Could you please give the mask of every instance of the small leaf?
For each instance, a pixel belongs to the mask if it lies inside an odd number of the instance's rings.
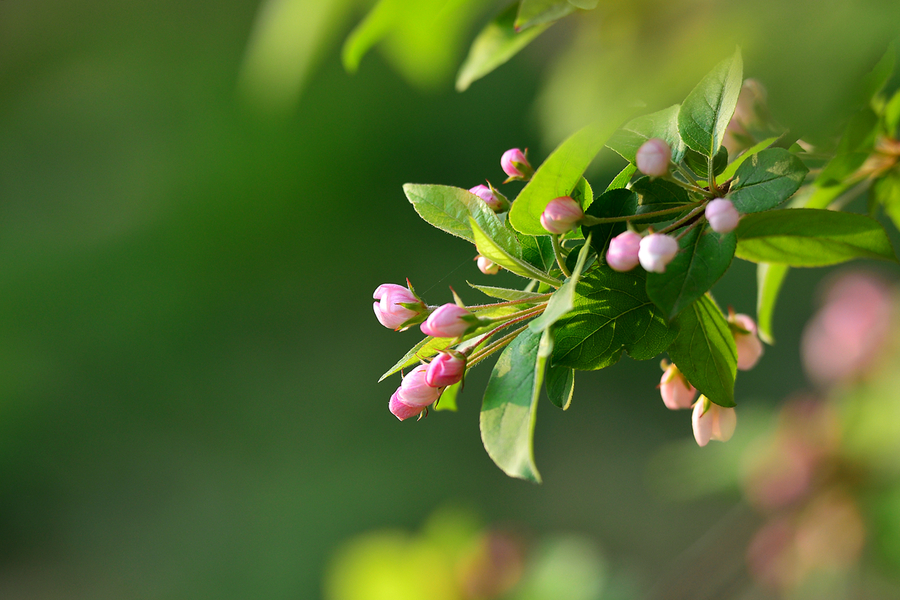
[[[497,287],[477,285],[470,282],[467,282],[470,287],[474,288],[491,297],[503,300],[514,301],[529,300],[533,299],[538,303],[546,300],[547,294],[541,294],[520,290]]]
[[[708,226],[696,227],[685,235],[679,242],[680,249],[677,255],[667,266],[664,273],[649,273],[647,277],[647,295],[669,320],[673,319],[684,309],[700,298],[717,282],[730,266],[736,248],[736,237],[733,232],[726,234],[715,233]]]
[[[714,157],[721,146],[727,126],[733,115],[742,83],[742,57],[738,48],[733,56],[719,63],[689,94],[681,106],[678,115],[678,128],[682,139],[687,146],[707,157]]]
[[[774,337],[772,333],[772,320],[776,301],[783,282],[789,270],[789,266],[782,264],[759,263],[757,267],[757,313],[758,331],[760,338],[768,344],[774,344]]]
[[[892,97],[889,102],[885,105],[884,112],[885,129],[888,136],[896,138],[898,125],[900,125],[900,90],[898,90]]]
[[[727,197],[742,214],[766,211],[776,207],[795,193],[802,184],[808,169],[797,156],[781,148],[769,148],[752,156],[737,169]]]
[[[568,367],[558,366],[549,366],[547,369],[545,387],[548,397],[553,404],[563,410],[567,410],[570,406],[574,390],[574,370]]]
[[[533,27],[524,32],[517,33],[514,24],[518,10],[518,3],[514,2],[482,30],[474,40],[467,56],[457,76],[456,89],[461,92],[466,90],[473,82],[483,77],[512,58],[516,54],[551,25],[550,23]]]
[[[637,169],[635,165],[629,162],[610,183],[606,190],[607,192],[612,190],[624,188],[627,186]]]
[[[638,209],[639,199],[636,193],[631,190],[622,188],[608,191],[598,197],[585,214],[599,218],[625,217],[634,215]],[[582,225],[582,230],[591,236],[593,245],[599,257],[605,257],[605,251],[613,237],[625,231],[627,222],[602,223],[588,227]]]
[[[536,332],[546,330],[566,314],[571,311],[574,306],[575,291],[590,250],[590,239],[581,247],[576,264],[571,276],[566,281],[551,297],[546,308],[543,313],[529,324],[529,328]]]
[[[542,381],[546,357],[538,355],[541,338],[549,333],[535,333],[526,328],[510,344],[501,354],[494,367],[485,392],[480,417],[480,427],[483,444],[489,456],[507,475],[540,483],[540,476],[534,463],[533,450],[533,434],[535,423],[537,401]]]
[[[639,205],[636,214],[673,208],[690,203],[691,199],[686,190],[677,184],[661,179],[652,179],[648,177],[642,177],[633,183],[630,189],[639,196]],[[663,221],[675,218],[677,214],[660,217],[657,221]],[[634,222],[650,222],[650,221],[636,221]]]
[[[733,335],[726,320],[717,306],[708,295],[702,297],[681,313],[675,323],[678,333],[674,341],[667,351],[671,359],[692,385],[713,402],[724,407],[734,406],[734,381],[736,376],[737,352]]]
[[[777,137],[770,137],[756,144],[742,153],[721,172],[720,180],[724,182],[733,178],[738,168],[749,158],[757,154],[780,139]]]
[[[522,258],[529,263],[541,270],[547,271],[555,264],[555,257],[553,249],[552,240],[549,235],[535,236],[514,232],[519,240],[522,247]]]
[[[562,143],[541,165],[513,203],[509,216],[510,222],[517,231],[533,235],[547,235],[540,223],[540,215],[551,200],[557,197],[570,195],[572,191],[579,183],[584,172],[624,116],[623,113],[610,115],[610,119],[589,125],[578,131]]]
[[[856,258],[870,258],[897,261],[885,230],[879,223],[870,217],[857,214],[817,209],[786,209],[747,215],[743,217],[737,230],[738,244],[735,256],[749,261],[778,263],[796,267],[809,267],[833,265]]]
[[[530,264],[510,254],[484,233],[474,219],[469,219],[477,251],[484,257],[516,274],[529,279],[535,279],[557,288],[563,283]]]
[[[445,388],[440,397],[438,402],[434,406],[434,410],[439,411],[446,411],[457,412],[457,397],[460,390],[462,382],[458,382]]]
[[[646,296],[644,273],[638,270],[625,273],[617,273],[603,264],[585,274],[577,285],[573,310],[559,321],[555,327],[556,345],[554,353],[554,364],[582,370],[594,370],[604,368],[618,361],[623,350],[636,360],[647,360],[667,349],[676,332],[670,329],[663,316]]]
[[[876,199],[883,207],[886,215],[893,221],[895,227],[900,228],[900,175],[892,172],[874,182],[870,193],[872,198]]]
[[[514,26],[516,31],[523,31],[534,26],[551,23],[564,17],[572,13],[577,8],[566,0],[521,0]]]
[[[684,157],[685,163],[696,175],[702,179],[708,179],[708,158],[704,155],[694,151],[689,148],[685,153]],[[728,153],[726,148],[722,145],[716,153],[713,164],[714,172],[717,177],[724,172],[728,164]]]
[[[884,87],[891,78],[894,71],[896,60],[896,42],[892,42],[889,46],[888,49],[875,66],[865,77],[863,83],[864,101],[869,101],[875,97]]]
[[[680,163],[684,155],[685,147],[678,130],[678,117],[680,105],[675,105],[657,112],[635,118],[624,125],[613,134],[606,145],[631,163],[635,163],[637,150],[649,139],[656,138],[664,140],[669,146],[672,151],[672,162]]]

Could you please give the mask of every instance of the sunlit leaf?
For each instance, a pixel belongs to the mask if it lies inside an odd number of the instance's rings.
[[[525,261],[518,258],[509,253],[485,233],[472,218],[470,222],[475,244],[479,254],[510,271],[525,278],[538,280],[554,287],[558,287],[563,283]]]
[[[648,139],[655,138],[664,140],[669,146],[672,151],[672,160],[676,163],[681,162],[685,151],[685,147],[678,130],[678,117],[680,105],[675,105],[657,112],[635,118],[624,125],[613,134],[606,145],[633,164],[636,159],[636,152]]]
[[[572,274],[554,294],[550,299],[546,308],[540,317],[533,320],[529,326],[532,331],[544,331],[554,324],[574,307],[576,288],[590,250],[590,239],[582,247],[578,255],[577,262]]]
[[[793,195],[802,184],[808,169],[797,156],[781,148],[769,148],[751,156],[737,170],[727,196],[741,214],[765,211],[776,207]]]
[[[772,324],[775,305],[783,282],[789,270],[789,265],[780,264],[760,263],[757,267],[757,318],[758,332],[761,339],[770,345],[774,343]]]
[[[545,389],[550,400],[553,404],[563,410],[567,410],[570,406],[574,391],[574,370],[568,367],[551,365],[547,367],[546,376]]]
[[[734,113],[742,83],[742,58],[739,48],[733,56],[719,63],[690,93],[681,105],[678,116],[678,127],[680,135],[687,146],[704,156],[711,157],[715,156],[722,144],[726,128]]]
[[[550,24],[570,14],[576,10],[576,6],[565,0],[521,0],[513,27],[519,32],[539,25]]]

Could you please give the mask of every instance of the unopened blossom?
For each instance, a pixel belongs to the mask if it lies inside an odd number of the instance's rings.
[[[465,334],[473,325],[474,316],[468,310],[453,303],[448,303],[436,309],[420,327],[423,333],[432,337],[454,338]]]
[[[764,350],[757,333],[757,325],[751,317],[745,314],[737,314],[730,318],[730,323],[738,328],[732,327],[732,330],[737,350],[737,368],[741,370],[750,370],[755,366],[762,355]]]
[[[478,256],[476,260],[477,266],[482,273],[490,275],[495,274],[499,272],[500,266],[483,256]]]
[[[664,403],[669,410],[690,409],[697,395],[697,390],[691,385],[680,371],[675,364],[669,364],[661,378],[659,389]]]
[[[428,385],[426,381],[427,365],[419,365],[404,377],[399,387],[392,396],[389,405],[391,412],[401,420],[417,415],[429,405],[436,401],[439,397],[441,392],[439,388]]]
[[[642,144],[636,152],[636,166],[643,173],[651,177],[657,177],[664,176],[668,171],[671,158],[671,150],[667,143],[663,140],[658,138],[651,138]]]
[[[483,185],[476,185],[468,191],[480,198],[496,213],[502,213],[508,211],[510,207],[510,203],[508,199],[496,190],[491,187]]]
[[[606,256],[607,264],[613,269],[620,272],[630,271],[639,264],[639,250],[642,237],[634,231],[629,230],[620,234],[611,240]]]
[[[641,266],[649,272],[661,273],[665,272],[667,266],[673,259],[678,251],[678,242],[674,237],[664,234],[653,233],[641,239],[638,256]]]
[[[562,196],[554,199],[550,201],[542,213],[540,219],[541,226],[552,234],[563,234],[577,227],[578,223],[584,216],[582,208],[575,200],[568,196]]]
[[[373,298],[378,301],[373,304],[374,311],[379,322],[387,328],[397,330],[406,322],[420,314],[426,309],[424,303],[407,288],[396,284],[382,284],[375,290]],[[415,309],[402,305],[416,305]]]
[[[711,439],[724,442],[729,440],[733,435],[736,425],[736,414],[734,408],[724,408],[710,401],[702,394],[695,404],[692,415],[692,426],[695,439],[699,446],[704,447]]]
[[[504,172],[513,180],[525,180],[530,179],[534,172],[524,153],[519,148],[513,148],[503,153],[501,160],[501,166]]]
[[[710,201],[706,206],[705,211],[705,216],[713,230],[718,233],[723,234],[733,231],[737,226],[741,216],[730,200],[722,198],[718,198]]]
[[[453,350],[445,352],[441,352],[428,364],[425,375],[425,381],[428,386],[437,387],[443,387],[455,384],[461,380],[465,374],[466,364],[466,356]]]

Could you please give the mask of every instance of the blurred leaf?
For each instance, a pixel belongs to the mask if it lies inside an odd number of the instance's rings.
[[[617,273],[604,264],[588,272],[577,285],[573,311],[561,319],[555,328],[556,346],[553,364],[567,366],[580,370],[594,370],[604,368],[618,361],[623,350],[636,360],[650,359],[666,349],[676,333],[668,327],[663,316],[646,295],[644,273],[638,270],[625,273]]]
[[[678,126],[681,137],[686,145],[697,152],[708,157],[714,157],[721,146],[727,126],[733,115],[742,83],[742,60],[739,48],[733,56],[720,62],[689,94],[681,106],[678,116]]]
[[[537,299],[536,302],[546,300],[546,294],[540,294],[533,292],[497,287],[477,285],[467,282],[472,287],[491,297],[504,300],[515,301],[533,299]]]
[[[752,262],[767,262],[785,264],[797,267],[812,267],[836,264],[856,258],[870,258],[897,261],[885,231],[879,223],[870,217],[857,214],[817,209],[786,209],[747,215],[743,217],[737,230],[738,242],[736,256]]]
[[[572,274],[554,294],[550,299],[546,308],[543,313],[528,325],[531,330],[536,332],[546,330],[566,314],[571,311],[574,306],[575,291],[590,250],[590,239],[582,246],[578,255],[577,262]]]
[[[709,179],[708,168],[708,158],[704,155],[697,152],[691,149],[686,149],[684,156],[685,164],[699,177],[705,179]],[[714,171],[716,176],[724,172],[728,164],[728,153],[726,148],[723,146],[716,152],[713,165]]]
[[[704,295],[679,315],[675,323],[677,330],[677,336],[667,351],[671,359],[692,385],[713,402],[722,406],[734,406],[734,383],[737,366],[737,351],[732,333],[724,316],[718,307],[708,295]]]
[[[734,255],[736,244],[736,237],[733,232],[726,234],[717,234],[707,226],[696,227],[679,240],[679,251],[663,273],[647,273],[647,295],[669,320],[674,319],[680,312],[700,298],[715,284],[728,269]]]
[[[456,89],[461,92],[466,90],[475,81],[483,77],[512,58],[516,54],[551,25],[550,23],[530,28],[524,32],[517,32],[514,25],[518,9],[518,2],[514,2],[482,30],[472,43],[469,53],[459,71],[456,82]]]
[[[756,144],[742,153],[721,172],[721,180],[724,182],[733,178],[737,170],[746,160],[772,145],[780,138],[777,137],[770,137]]]
[[[548,397],[553,404],[563,410],[567,410],[570,406],[574,391],[574,370],[568,367],[552,365],[547,368],[545,387]]]
[[[345,41],[342,51],[342,61],[345,69],[352,73],[356,71],[363,56],[379,41],[387,34],[404,9],[409,0],[380,0],[376,6],[371,10],[365,18],[351,33]]]
[[[508,253],[484,232],[472,218],[470,222],[476,247],[480,254],[493,262],[502,266],[511,272],[526,278],[538,280],[557,288],[563,283],[528,263]]]
[[[872,186],[871,196],[884,207],[885,214],[893,221],[895,227],[900,229],[900,174],[894,172],[890,172],[885,176],[875,181]]]
[[[543,379],[544,368],[549,354],[546,350],[548,343],[551,347],[549,332],[537,333],[525,328],[502,353],[494,367],[485,392],[480,418],[480,427],[483,444],[490,457],[507,475],[539,483],[541,479],[534,463],[533,450],[533,435],[535,423],[537,401]]]
[[[618,115],[612,114],[608,120],[591,124],[578,131],[558,146],[537,170],[532,178],[519,194],[510,211],[509,218],[514,228],[523,233],[534,235],[546,235],[546,231],[540,224],[540,215],[551,200],[557,197],[570,195],[572,191],[579,183],[584,172],[626,113],[622,112]]]
[[[795,193],[802,184],[808,169],[797,156],[781,148],[768,148],[752,156],[737,169],[727,197],[742,214],[766,211],[779,205]]]
[[[893,74],[896,62],[896,42],[892,42],[889,46],[887,50],[872,70],[865,77],[863,82],[862,89],[864,96],[863,101],[868,102],[875,98],[888,82]]]
[[[522,581],[507,600],[610,600],[627,597],[613,593],[608,587],[608,575],[609,567],[593,542],[584,537],[572,535],[566,535],[548,539],[540,544],[534,552],[524,570]]]
[[[894,138],[897,138],[897,132],[898,124],[900,124],[900,90],[898,90],[886,105],[884,109],[884,115],[885,127],[887,135]]]
[[[758,263],[757,268],[757,312],[758,332],[761,339],[770,345],[774,343],[774,337],[772,333],[772,319],[777,298],[784,280],[789,270],[789,266],[781,264]]]
[[[824,167],[814,181],[821,186],[840,185],[862,165],[871,153],[879,127],[878,118],[872,110],[868,107],[859,111],[852,116],[836,149],[834,158]]]
[[[685,147],[678,130],[678,117],[680,106],[677,104],[657,112],[635,118],[624,125],[613,134],[606,145],[631,163],[635,163],[637,150],[649,139],[656,138],[664,140],[672,150],[672,161],[677,164],[681,162],[685,151]]]
[[[428,223],[441,230],[471,242],[475,242],[469,222],[471,217],[493,241],[507,253],[517,258],[521,256],[522,250],[517,238],[505,227],[503,223],[481,198],[464,189],[450,186],[417,184],[405,184],[402,189],[418,214]]]
[[[532,27],[545,24],[549,24],[572,13],[577,8],[566,0],[521,0],[515,21],[514,26],[517,31],[522,31]]]
[[[593,10],[597,5],[599,0],[568,0],[571,4],[580,9],[585,10]]]
[[[624,188],[627,186],[637,169],[635,165],[631,163],[629,163],[622,169],[610,183],[606,189],[607,192],[612,190]]]
[[[449,386],[442,391],[439,401],[434,406],[434,410],[439,411],[446,411],[457,412],[457,396],[461,388],[461,382],[456,382],[458,383]]]

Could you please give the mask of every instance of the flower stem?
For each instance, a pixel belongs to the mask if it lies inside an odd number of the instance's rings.
[[[585,216],[580,222],[582,225],[591,226],[606,223],[612,223],[628,221],[640,218],[659,216],[681,212],[687,209],[693,208],[701,205],[706,201],[697,202],[686,204],[676,207],[633,215],[617,217],[610,217],[602,218],[589,216]]]
[[[707,198],[713,197],[713,194],[708,190],[699,187],[695,185],[688,182],[683,181],[673,176],[668,176],[666,180],[674,183],[686,190],[700,194]]]
[[[467,362],[467,369],[476,365],[507,345],[525,329],[529,325],[525,325],[498,339],[486,346],[479,352],[475,353]]]
[[[512,306],[520,304],[536,304],[544,302],[552,296],[553,292],[548,292],[548,293],[537,295],[532,297],[495,303],[478,305],[472,305],[465,307],[470,310],[475,310],[506,306]]]
[[[561,270],[563,274],[567,277],[571,277],[571,273],[566,267],[565,263],[565,259],[562,255],[562,251],[559,240],[559,235],[555,234],[551,236],[554,253],[557,263]]]
[[[701,211],[705,210],[706,202],[702,202],[692,210],[689,214],[659,231],[658,233],[667,233],[680,227],[698,215]]]

